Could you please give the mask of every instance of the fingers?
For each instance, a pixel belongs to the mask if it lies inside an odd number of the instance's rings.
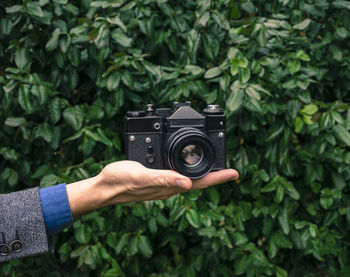
[[[221,170],[216,172],[212,172],[208,174],[204,177],[200,179],[196,180],[195,179],[192,183],[192,189],[200,189],[219,184],[238,179],[239,175],[237,171],[233,169],[224,169],[226,170]]]
[[[172,187],[176,187],[184,190],[188,190],[192,188],[192,183],[191,179],[176,172],[171,170],[150,170],[151,181],[150,185],[154,186],[167,187],[171,188]]]

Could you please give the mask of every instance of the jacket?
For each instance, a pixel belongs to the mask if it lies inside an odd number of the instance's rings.
[[[34,188],[6,194],[0,194],[0,263],[12,259],[26,256],[42,254],[49,252],[51,249],[46,231],[45,223],[40,199],[39,188]]]

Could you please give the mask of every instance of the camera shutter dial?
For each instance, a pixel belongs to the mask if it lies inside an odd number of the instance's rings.
[[[223,114],[223,110],[221,109],[219,105],[213,104],[209,105],[208,105],[206,109],[203,110],[203,113],[206,114]]]

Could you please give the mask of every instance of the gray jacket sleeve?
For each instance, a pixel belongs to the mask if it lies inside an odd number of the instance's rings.
[[[37,255],[49,252],[49,245],[42,209],[39,191],[39,187],[7,194],[0,194],[0,262],[9,261],[7,260],[33,255]]]

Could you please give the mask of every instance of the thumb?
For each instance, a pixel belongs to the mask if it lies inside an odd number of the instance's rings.
[[[186,190],[188,190],[192,188],[192,181],[188,177],[184,176],[179,173],[175,171],[169,170],[152,170],[153,172],[154,183],[158,186],[167,187],[177,187]]]

